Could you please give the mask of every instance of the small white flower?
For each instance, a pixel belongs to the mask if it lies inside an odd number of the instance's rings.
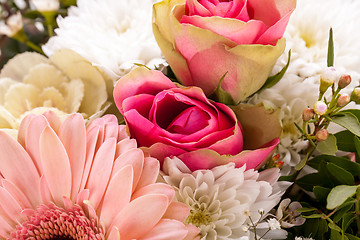
[[[278,220],[274,218],[270,218],[272,219],[267,220],[269,228],[272,230],[281,229],[281,226]]]
[[[295,240],[315,240],[313,238],[309,238],[299,237],[295,237]]]
[[[238,239],[240,240],[249,240],[249,237],[245,236],[243,236]]]
[[[210,170],[198,170],[192,173],[179,158],[165,158],[163,166],[164,175],[163,176],[164,181],[174,187],[176,191],[175,196],[178,202],[182,202],[189,206],[190,210],[190,215],[185,222],[197,226],[200,230],[202,240],[216,240],[238,239],[244,236],[249,237],[251,232],[248,226],[254,223],[261,221],[264,216],[259,213],[259,209],[263,209],[264,214],[268,213],[277,203],[287,186],[280,186],[277,180],[279,176],[279,169],[274,168],[259,172],[252,170],[245,171],[245,166],[236,169],[234,163],[216,167]]]
[[[4,23],[0,24],[0,34],[9,36],[7,37],[12,37],[16,35],[19,31],[23,29],[23,23],[22,16],[20,12],[15,13],[17,14],[12,15],[7,19],[6,24]]]
[[[60,5],[60,4],[58,0],[31,0],[31,2],[34,6],[39,12],[55,12],[59,9]]]

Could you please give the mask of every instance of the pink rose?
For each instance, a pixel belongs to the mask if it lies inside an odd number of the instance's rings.
[[[207,95],[212,94],[216,89],[222,76],[227,73],[221,85],[222,89],[229,93],[236,104],[260,89],[268,77],[276,61],[285,49],[285,41],[282,37],[290,16],[296,5],[296,0],[230,0],[226,1],[216,0],[165,0],[154,5],[154,21],[153,28],[156,39],[163,53],[176,76],[184,85],[201,87]]]
[[[176,156],[182,160],[191,170],[208,169],[230,162],[235,162],[238,168],[246,163],[247,169],[255,168],[261,165],[278,143],[279,139],[274,139],[261,148],[251,151],[243,150],[243,135],[241,126],[232,110],[226,105],[208,100],[202,90],[197,87],[179,88],[159,71],[148,70],[141,67],[134,70],[119,80],[116,84],[114,91],[114,97],[116,105],[125,118],[131,136],[135,138],[144,151],[157,158],[162,162],[165,157]]]

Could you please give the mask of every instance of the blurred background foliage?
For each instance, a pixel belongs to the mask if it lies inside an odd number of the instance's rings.
[[[24,26],[24,30],[26,34],[30,41],[34,43],[35,45],[40,46],[45,43],[46,43],[49,38],[49,33],[47,32],[46,23],[44,18],[40,12],[36,11],[29,0],[0,0],[0,22],[6,22],[6,19],[12,15],[17,13],[19,10],[22,15]],[[26,45],[4,35],[0,35],[0,68],[11,58],[17,54],[22,52],[29,51],[34,51]],[[67,16],[67,9],[71,6],[76,4],[76,0],[60,0],[60,8],[57,13],[58,15]],[[54,28],[57,26],[53,26]]]

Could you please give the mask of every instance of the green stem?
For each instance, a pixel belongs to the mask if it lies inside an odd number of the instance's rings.
[[[45,55],[41,48],[39,47],[29,40],[28,40],[24,42],[25,44],[34,50],[38,52],[43,55]]]
[[[357,233],[360,234],[360,187],[358,187],[356,194],[355,212],[355,213],[357,217],[356,216],[357,228]]]

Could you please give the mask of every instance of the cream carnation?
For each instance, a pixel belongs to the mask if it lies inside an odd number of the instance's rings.
[[[49,59],[39,54],[29,52],[17,55],[6,64],[2,70],[0,76],[0,128],[7,128],[14,129],[18,128],[21,121],[24,117],[30,113],[40,114],[48,110],[52,110],[59,115],[65,115],[71,113],[80,112],[86,118],[94,118],[100,115],[105,111],[109,104],[107,101],[108,96],[106,88],[106,83],[101,73],[86,60],[71,50],[64,49],[57,52]]]
[[[279,201],[284,190],[282,186],[277,181],[279,174],[279,170],[274,168],[266,170],[260,173],[254,170],[245,171],[245,166],[239,168],[235,168],[233,163],[216,167],[211,170],[198,170],[192,173],[177,157],[165,159],[163,167],[164,174],[163,178],[165,182],[173,186],[176,192],[175,196],[177,201],[184,203],[190,207],[190,215],[185,222],[197,226],[200,230],[202,239],[210,240],[211,239],[238,239],[244,236],[250,236],[250,232],[247,227],[250,222],[250,218],[255,223],[261,220],[264,215],[272,209]],[[261,208],[263,211],[263,215],[258,212]]]
[[[44,52],[50,56],[57,50],[63,48],[68,48],[72,49],[107,73],[111,77],[115,79],[129,72],[135,63],[144,64],[151,68],[160,63],[165,63],[161,56],[161,51],[157,45],[152,33],[152,5],[156,0],[77,0],[77,7],[72,7],[69,9],[68,16],[64,18],[60,17],[57,20],[59,28],[55,30],[56,36],[50,39],[48,43],[43,47]]]

